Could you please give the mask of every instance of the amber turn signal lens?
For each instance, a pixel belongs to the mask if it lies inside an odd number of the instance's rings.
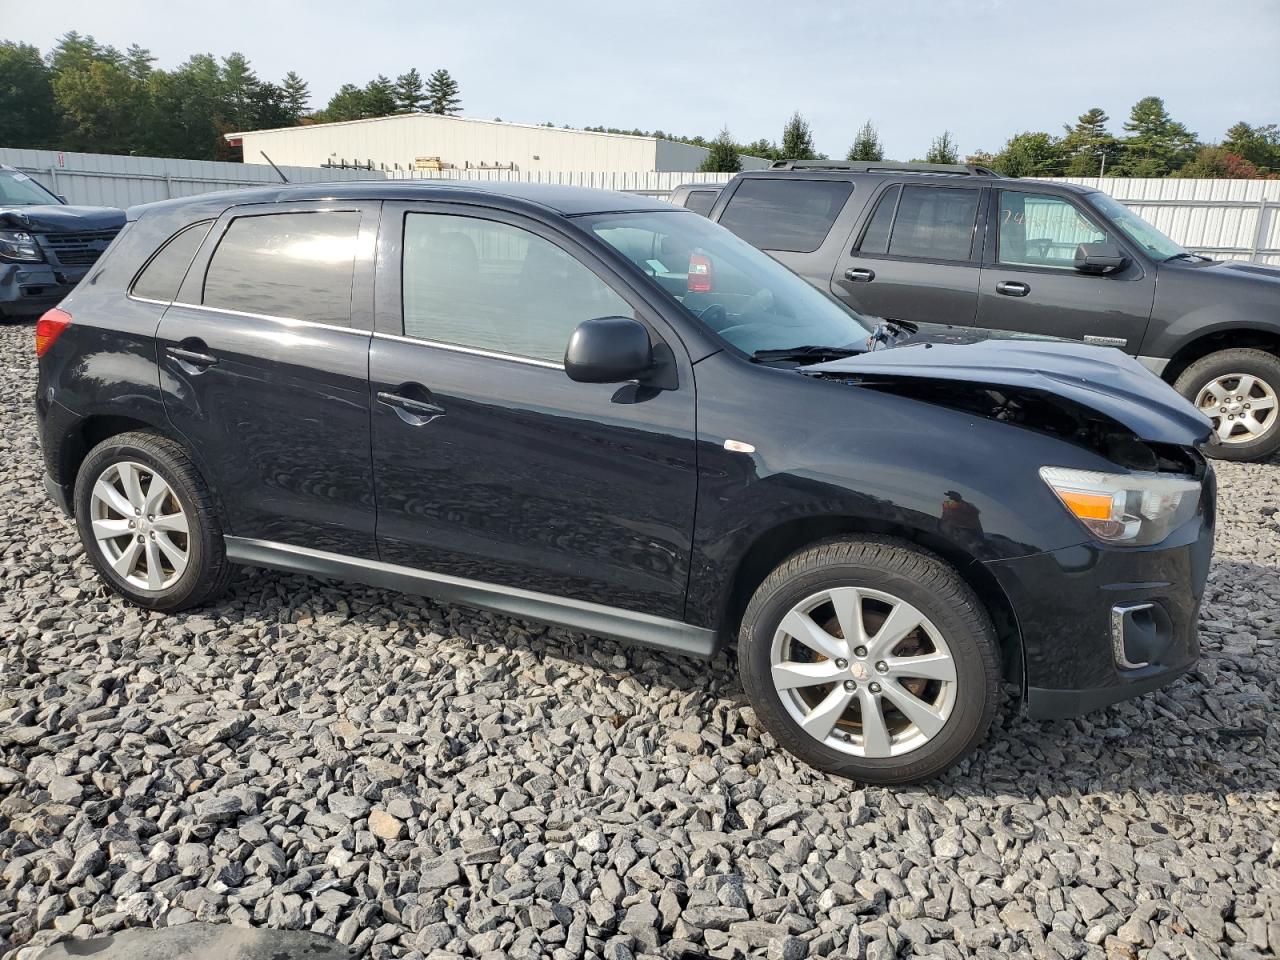
[[[1112,519],[1113,504],[1114,497],[1109,495],[1068,490],[1061,490],[1057,493],[1063,502],[1074,515],[1083,520],[1107,520]]]

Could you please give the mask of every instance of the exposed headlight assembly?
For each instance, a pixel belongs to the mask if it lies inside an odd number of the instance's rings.
[[[1110,473],[1047,466],[1040,468],[1040,475],[1067,509],[1095,536],[1104,542],[1128,546],[1144,546],[1159,543],[1195,514],[1201,493],[1201,483],[1195,478],[1148,472]]]
[[[45,259],[42,251],[33,235],[24,231],[0,230],[0,258],[16,261],[29,262],[40,262]]]

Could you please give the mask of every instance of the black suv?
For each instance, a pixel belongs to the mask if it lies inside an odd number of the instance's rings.
[[[114,208],[68,206],[65,201],[17,169],[0,163],[0,318],[33,318],[61,301],[77,284],[110,244],[125,222],[124,211]]]
[[[709,216],[860,312],[920,324],[941,324],[1040,334],[1117,347],[1136,357],[1209,415],[1221,442],[1214,455],[1233,460],[1260,460],[1280,449],[1280,269],[1245,262],[1220,262],[1190,253],[1101,191],[1068,183],[1010,179],[978,166],[781,161],[769,170],[739,174],[723,189]]]
[[[384,182],[295,186],[198,197],[137,208],[111,250],[69,298],[37,324],[38,412],[50,496],[75,517],[87,555],[110,587],[141,607],[170,612],[210,601],[226,586],[233,563],[279,568],[410,591],[703,657],[736,636],[740,672],[759,719],[780,743],[815,765],[870,782],[927,778],[956,762],[985,737],[1002,676],[1016,683],[1032,716],[1067,716],[1163,686],[1197,660],[1197,612],[1213,545],[1214,476],[1196,447],[1212,438],[1208,420],[1140,365],[1110,348],[947,335],[898,345],[897,327],[871,324],[709,220],[654,199],[547,185]]]

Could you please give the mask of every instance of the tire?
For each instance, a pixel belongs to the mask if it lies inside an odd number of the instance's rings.
[[[1209,354],[1189,366],[1176,380],[1175,389],[1213,419],[1221,442],[1205,451],[1216,459],[1236,461],[1254,461],[1264,459],[1280,449],[1280,358],[1261,349],[1233,348]],[[1223,417],[1249,417],[1252,413],[1252,420],[1226,420],[1227,427],[1232,430],[1229,438],[1223,436]],[[1249,429],[1261,420],[1262,432],[1250,435]],[[1209,393],[1215,385],[1228,394],[1224,397]],[[1231,394],[1244,383],[1249,389],[1237,394]],[[1269,403],[1265,410],[1258,410],[1252,404]],[[1253,399],[1248,411],[1242,407]],[[1243,378],[1253,378],[1249,385]]]
[[[739,669],[744,687],[761,724],[785,749],[820,770],[870,784],[904,784],[931,778],[955,765],[985,739],[996,709],[1000,676],[998,645],[990,617],[971,588],[941,558],[898,540],[869,538],[824,541],[799,551],[779,565],[756,590],[745,611],[739,637]],[[828,591],[836,598],[856,597],[868,646],[847,645],[854,655],[844,659],[816,654],[784,628],[791,615]],[[832,732],[822,740],[802,727],[800,713],[846,696],[851,682],[856,690]],[[912,645],[925,657],[950,656],[954,680],[920,680],[911,672],[935,668],[911,666],[881,674],[881,666],[909,663]],[[886,659],[880,628],[903,605],[907,624],[914,613],[923,614],[922,625],[887,649],[900,655]],[[896,708],[906,688],[893,677],[896,671],[929,706],[929,722],[912,734],[908,714]],[[827,687],[807,679],[794,689],[780,689],[775,679],[775,658],[781,671],[817,671],[837,679]],[[862,725],[862,706],[874,702],[890,740],[874,736]],[[825,601],[809,611],[811,623],[838,611]],[[833,644],[844,644],[833,632],[825,631]],[[926,734],[924,727],[940,722],[940,726]],[[924,717],[912,703],[911,713]]]
[[[112,437],[92,448],[78,471],[73,497],[76,521],[82,544],[93,566],[110,588],[134,604],[155,611],[174,612],[204,605],[224,592],[234,569],[226,557],[222,531],[209,489],[181,445],[166,437],[144,432],[131,432]],[[167,493],[151,507],[145,495],[157,492],[155,477],[167,487]],[[115,531],[124,526],[129,532],[111,533],[108,542],[100,541],[94,529]],[[100,480],[112,487],[114,495],[98,487]],[[138,496],[143,508],[156,510],[151,515],[139,512]],[[185,550],[185,559],[180,567],[174,558]],[[152,582],[153,556],[158,573]],[[125,492],[130,488],[138,495],[131,498]]]

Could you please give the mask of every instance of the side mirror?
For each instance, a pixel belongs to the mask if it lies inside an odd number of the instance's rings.
[[[567,347],[564,360],[566,372],[572,380],[585,383],[616,383],[636,379],[654,366],[653,349],[647,328],[635,319],[624,317],[606,317],[584,321],[576,328]]]
[[[1117,244],[1102,242],[1079,244],[1076,250],[1074,265],[1076,269],[1082,272],[1096,274],[1107,274],[1121,269],[1129,262]]]

